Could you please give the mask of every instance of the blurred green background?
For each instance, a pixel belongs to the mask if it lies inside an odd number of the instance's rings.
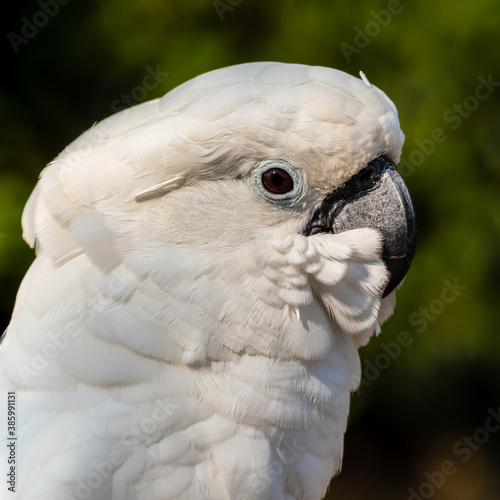
[[[20,214],[43,166],[93,123],[130,104],[156,98],[190,78],[216,68],[248,61],[273,60],[334,67],[356,75],[362,69],[373,83],[383,89],[397,105],[406,139],[401,170],[415,203],[419,229],[418,255],[398,296],[397,310],[380,335],[362,350],[364,383],[353,399],[342,473],[332,484],[328,498],[340,500],[377,499],[500,500],[500,432],[500,398],[499,265],[500,215],[500,3],[496,0],[444,2],[383,0],[359,2],[235,0],[175,2],[164,0],[100,1],[43,0],[11,3],[12,16],[2,19],[5,51],[0,96],[1,122],[0,169],[0,330],[8,324],[17,288],[34,255],[21,238]],[[145,88],[144,77],[156,71],[156,84]]]

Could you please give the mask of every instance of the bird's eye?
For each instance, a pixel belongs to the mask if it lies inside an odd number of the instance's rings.
[[[284,207],[289,207],[294,206],[302,200],[307,190],[307,185],[305,176],[303,170],[295,167],[285,159],[269,160],[259,163],[252,172],[248,179],[258,195],[263,198],[268,202]]]
[[[284,194],[292,191],[294,187],[294,183],[293,179],[289,173],[283,169],[279,168],[270,168],[262,173],[261,181],[264,188],[268,191],[273,194]]]

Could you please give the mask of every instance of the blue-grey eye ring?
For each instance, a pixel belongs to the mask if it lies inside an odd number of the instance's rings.
[[[295,168],[287,160],[273,160],[261,162],[252,174],[252,183],[257,189],[260,194],[270,201],[285,205],[295,204],[301,198],[304,193],[305,189],[304,175],[301,171]]]

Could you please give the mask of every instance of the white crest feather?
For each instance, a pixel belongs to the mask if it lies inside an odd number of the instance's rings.
[[[136,194],[134,198],[138,202],[142,201],[166,194],[174,189],[179,188],[182,184],[184,180],[184,176],[177,176],[173,178],[153,186],[142,191]]]

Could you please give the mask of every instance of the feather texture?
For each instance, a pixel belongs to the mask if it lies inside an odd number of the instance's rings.
[[[359,384],[360,368],[357,350],[394,308],[394,295],[380,299],[389,275],[381,259],[381,237],[375,229],[360,229],[338,234],[301,235],[303,226],[324,197],[382,153],[397,161],[403,140],[394,106],[376,87],[332,69],[274,63],[253,63],[210,72],[178,87],[162,98],[121,112],[92,127],[69,146],[44,170],[23,214],[24,238],[37,248],[37,257],[21,285],[13,317],[0,348],[0,385],[18,393],[18,484],[13,499],[42,500],[85,498],[90,500],[251,499],[315,500],[323,498],[331,476],[339,470],[351,392]],[[260,198],[248,178],[258,162],[270,159],[285,159],[306,178],[302,203],[284,209]]]

